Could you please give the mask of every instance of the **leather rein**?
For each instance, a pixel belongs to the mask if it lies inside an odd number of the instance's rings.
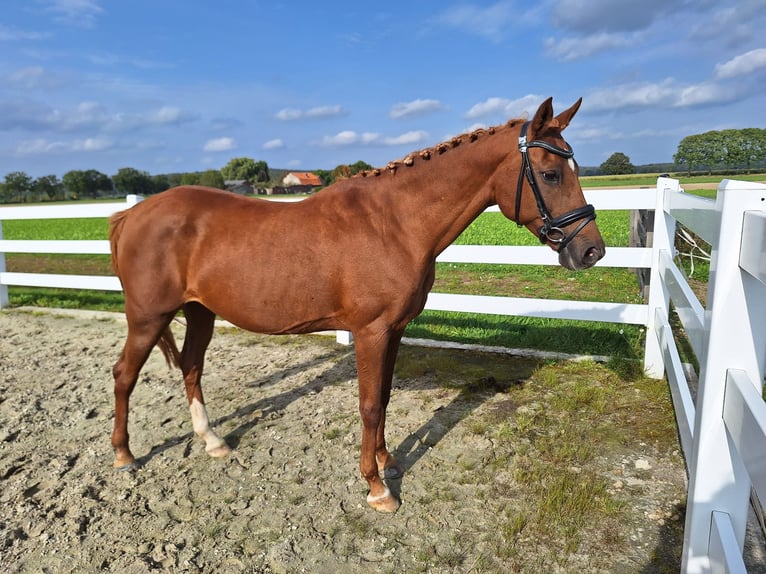
[[[574,154],[573,150],[567,145],[567,149],[561,148],[540,140],[527,141],[527,130],[530,122],[525,122],[522,127],[518,141],[518,148],[522,155],[522,166],[519,172],[515,205],[515,215],[514,219],[520,226],[519,219],[523,182],[525,176],[533,192],[543,224],[539,230],[538,235],[542,243],[549,242],[556,245],[556,249],[559,253],[588,223],[596,219],[595,208],[589,204],[566,213],[558,217],[553,217],[547,207],[537,184],[527,151],[531,147],[540,147],[551,153],[567,159],[573,158]],[[568,235],[563,228],[578,221],[581,223]]]

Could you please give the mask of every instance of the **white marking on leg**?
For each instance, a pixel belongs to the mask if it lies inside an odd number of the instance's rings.
[[[223,446],[226,446],[224,441],[217,436],[209,427],[209,421],[206,409],[204,405],[194,398],[190,405],[190,410],[194,432],[200,437],[205,440],[206,446],[206,451],[210,451]]]
[[[370,494],[367,495],[367,500],[368,504],[372,504],[378,502],[387,498],[391,496],[390,490],[386,486],[386,488],[383,494],[377,496],[373,496]]]

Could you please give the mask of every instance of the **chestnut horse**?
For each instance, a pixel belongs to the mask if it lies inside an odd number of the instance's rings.
[[[384,431],[395,360],[406,324],[422,311],[435,276],[435,259],[486,207],[497,204],[506,217],[527,228],[558,253],[560,264],[572,271],[592,267],[605,253],[605,245],[596,226],[593,207],[585,204],[572,151],[561,135],[582,101],[554,117],[551,97],[540,106],[531,121],[513,120],[497,128],[481,129],[352,178],[341,180],[302,202],[278,203],[244,198],[228,192],[192,186],[173,188],[111,217],[110,234],[113,268],[123,284],[128,332],[124,348],[113,369],[115,401],[114,429],[111,440],[117,469],[135,465],[127,431],[129,398],[142,367],[155,344],[181,369],[195,433],[204,439],[207,453],[215,457],[227,455],[231,449],[210,429],[201,386],[204,358],[217,315],[242,328],[268,334],[306,333],[321,330],[348,330],[354,336],[362,430],[360,470],[369,487],[367,502],[378,511],[394,512],[400,504],[381,479],[401,476],[403,471],[386,447]],[[168,325],[182,308],[188,323],[182,349],[179,353]]]

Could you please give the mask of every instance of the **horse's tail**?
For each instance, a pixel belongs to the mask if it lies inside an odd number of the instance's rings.
[[[119,242],[125,222],[130,214],[130,210],[123,210],[112,215],[109,221],[109,238],[111,254],[111,261],[112,267],[115,273],[121,280],[118,258],[118,252]],[[162,352],[169,367],[180,367],[180,353],[169,325],[163,331],[157,343],[157,345]]]
[[[172,331],[168,325],[163,331],[157,343],[157,345],[162,352],[169,367],[180,367],[180,353],[177,346]]]
[[[123,210],[112,215],[109,221],[109,238],[111,254],[111,261],[112,267],[116,275],[120,277],[117,254],[119,239],[121,235],[124,224],[129,214],[129,210]]]

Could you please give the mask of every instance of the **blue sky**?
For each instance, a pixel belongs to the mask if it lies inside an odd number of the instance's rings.
[[[133,167],[154,174],[220,168],[235,156],[264,160],[272,167],[298,170],[325,169],[361,160],[377,166],[479,126],[496,125],[534,111],[544,98],[553,95],[555,108],[562,111],[582,95],[584,104],[566,134],[581,165],[598,165],[615,152],[626,153],[634,164],[670,161],[683,136],[715,129],[766,127],[766,0],[715,1],[669,0],[542,0],[538,2],[455,0],[321,2],[152,0],[5,0],[0,15],[0,178],[19,169],[35,177],[78,169],[96,169],[112,176],[120,167]]]

